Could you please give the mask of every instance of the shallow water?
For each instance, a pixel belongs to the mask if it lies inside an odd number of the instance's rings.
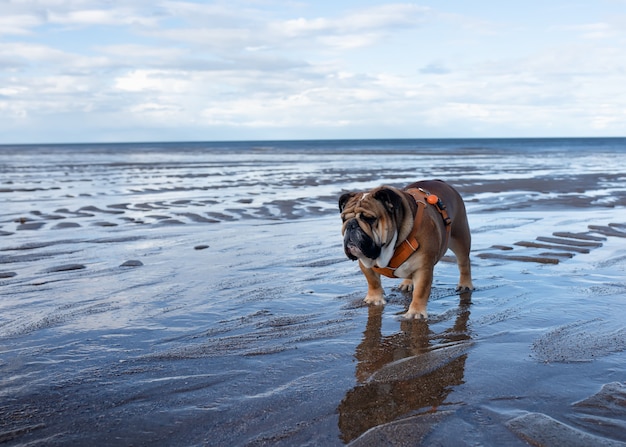
[[[198,144],[0,147],[0,442],[7,445],[68,444],[129,445],[370,445],[411,443],[429,445],[570,445],[577,439],[605,446],[626,441],[626,319],[626,142],[613,140],[274,143],[206,145]],[[458,273],[451,259],[437,265],[428,322],[399,321],[410,298],[393,289],[394,280],[385,281],[388,303],[384,309],[364,307],[365,282],[356,265],[343,256],[336,200],[342,191],[366,189],[385,183],[401,186],[422,178],[441,178],[453,184],[466,199],[473,236],[473,273],[476,292],[460,297],[453,293]],[[600,240],[595,245],[575,244],[583,237]],[[560,238],[561,242],[545,242],[536,238]]]

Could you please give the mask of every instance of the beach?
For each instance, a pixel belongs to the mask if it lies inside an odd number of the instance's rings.
[[[309,445],[476,445],[495,446],[626,445],[626,138],[600,139],[472,140],[397,140],[0,146],[0,445],[206,445],[210,446]],[[465,199],[472,236],[473,293],[456,294],[458,271],[451,252],[436,266],[427,322],[400,320],[411,298],[394,288],[400,280],[383,279],[388,301],[384,307],[365,306],[366,283],[358,267],[343,252],[337,199],[345,191],[364,191],[383,184],[401,187],[418,180],[440,178],[455,187]]]

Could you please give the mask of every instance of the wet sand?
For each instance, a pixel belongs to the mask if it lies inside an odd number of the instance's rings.
[[[172,151],[171,147],[115,150],[95,147],[79,154],[73,148],[2,149],[0,201],[0,445],[18,445],[468,445],[626,445],[626,159],[612,151],[578,152],[566,158],[562,152],[482,149],[416,153],[408,149],[316,152],[260,147],[213,151]],[[358,267],[343,256],[336,200],[342,191],[369,188],[383,183],[400,186],[422,178],[443,178],[455,186],[466,200],[473,240],[472,260],[475,291],[458,296],[454,291],[458,273],[452,256],[437,265],[427,322],[399,320],[410,298],[392,287],[398,282],[384,279],[388,305],[370,309],[361,302],[367,288]]]

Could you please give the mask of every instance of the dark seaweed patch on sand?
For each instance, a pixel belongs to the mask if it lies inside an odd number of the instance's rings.
[[[120,267],[136,267],[143,266],[143,264],[141,261],[137,260],[128,260],[121,264]]]
[[[60,229],[77,228],[81,227],[81,225],[77,223],[73,222],[60,222],[53,227],[53,229]]]
[[[625,224],[611,224],[607,226],[598,226],[590,225],[588,232],[575,233],[569,232],[555,232],[550,236],[538,236],[535,241],[520,241],[513,243],[513,246],[497,244],[492,246],[490,250],[498,250],[497,252],[491,251],[480,252],[475,255],[482,259],[487,259],[530,262],[544,264],[558,264],[562,258],[570,258],[578,254],[588,254],[594,249],[601,248],[607,236],[620,237],[626,237],[626,233],[619,230]],[[546,252],[538,252],[534,249],[551,250]],[[517,250],[513,247],[524,247],[524,251]],[[597,236],[592,233],[599,233],[605,236]]]
[[[44,271],[44,272],[49,273],[66,272],[68,271],[81,270],[86,268],[86,266],[82,264],[65,264],[63,265],[62,265],[51,267],[45,270]]]
[[[615,237],[626,238],[626,231],[622,231],[624,228],[624,224],[618,224],[612,223],[607,226],[589,225],[589,229],[595,232],[606,236]]]
[[[0,255],[0,264],[7,264],[18,263],[31,262],[43,260],[56,257],[58,256],[71,254],[75,253],[80,250],[68,250],[64,251],[48,251],[35,253],[31,253],[19,255]]]

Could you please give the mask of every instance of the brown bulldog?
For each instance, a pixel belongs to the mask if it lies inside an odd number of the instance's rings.
[[[380,186],[368,192],[342,194],[338,202],[343,223],[344,250],[349,259],[359,260],[359,265],[368,282],[368,291],[364,301],[369,304],[380,305],[385,304],[380,274],[390,277],[404,278],[399,288],[404,291],[412,291],[412,301],[403,318],[427,318],[427,305],[432,283],[434,266],[443,256],[449,247],[456,255],[460,276],[457,291],[473,291],[469,256],[471,244],[471,237],[463,200],[456,190],[441,180],[415,182],[402,190],[387,186]]]

